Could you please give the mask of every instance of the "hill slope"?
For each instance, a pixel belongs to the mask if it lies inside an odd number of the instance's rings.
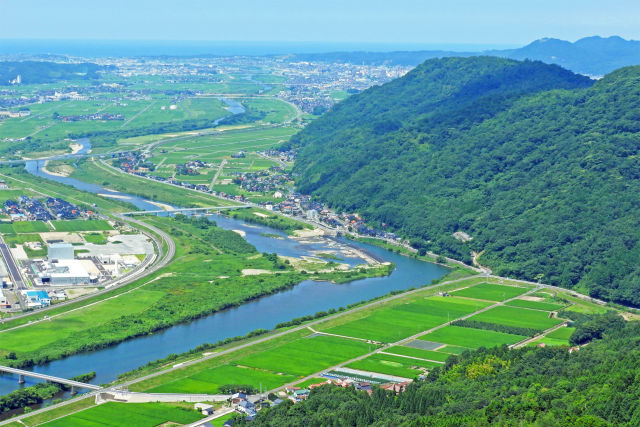
[[[614,72],[595,84],[552,65],[479,57],[475,58],[450,58],[427,61],[403,78],[348,99],[294,137],[290,143],[301,150],[296,165],[299,190],[322,198],[338,209],[359,212],[376,224],[384,223],[417,240],[414,245],[469,261],[470,250],[484,251],[480,261],[491,266],[496,273],[587,290],[594,296],[640,306],[640,243],[637,232],[640,219],[640,67],[630,67]],[[455,231],[465,231],[475,239],[465,245],[451,237]]]

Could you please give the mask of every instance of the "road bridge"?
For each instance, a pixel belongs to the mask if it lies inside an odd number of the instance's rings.
[[[206,207],[186,208],[180,208],[165,210],[158,210],[136,211],[122,213],[121,215],[129,216],[140,215],[152,214],[169,213],[175,214],[176,213],[196,213],[200,212],[204,213],[212,211],[239,209],[245,208],[247,206],[237,205],[235,206],[210,206]]]
[[[101,390],[102,387],[95,385],[67,379],[38,373],[10,367],[0,365],[0,372],[4,372],[18,375],[18,383],[24,383],[24,377],[29,377],[43,380],[55,383],[67,385],[71,386],[73,393],[75,388],[80,388],[94,390]]]

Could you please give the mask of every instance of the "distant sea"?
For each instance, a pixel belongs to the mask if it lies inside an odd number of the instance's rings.
[[[381,52],[427,50],[470,51],[480,51],[490,49],[500,49],[518,47],[510,45],[437,44],[387,43],[294,42],[200,41],[152,41],[130,40],[45,40],[23,39],[0,39],[0,55],[65,55],[89,57],[123,57],[146,56],[198,56],[202,55],[221,56],[259,56],[301,53],[315,53],[361,51]]]

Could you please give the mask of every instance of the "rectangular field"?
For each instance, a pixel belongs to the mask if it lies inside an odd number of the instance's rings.
[[[562,309],[565,305],[554,303],[539,301],[535,301],[516,299],[509,302],[505,304],[514,307],[528,308],[547,311],[556,311]]]
[[[397,376],[411,379],[424,372],[419,368],[432,368],[442,365],[438,363],[383,354],[375,354],[362,360],[357,361],[345,366],[348,368],[371,372]]]
[[[483,330],[453,326],[446,326],[422,337],[419,339],[451,345],[466,347],[472,349],[476,349],[480,347],[488,347],[499,346],[505,344],[509,345],[521,341],[527,337],[488,330]]]
[[[55,220],[51,222],[57,231],[63,232],[80,231],[103,231],[112,230],[113,228],[107,221],[103,220]]]
[[[384,342],[394,342],[442,324],[490,305],[490,303],[449,297],[434,296],[403,304],[377,310],[368,316],[345,324],[328,329],[327,332],[343,335],[374,340]]]
[[[470,318],[470,320],[474,320],[489,323],[511,326],[536,329],[541,331],[552,327],[562,322],[562,320],[555,318],[550,318],[547,312],[531,310],[506,306],[499,306]]]
[[[249,385],[258,388],[262,385],[263,389],[268,390],[275,388],[287,383],[294,381],[300,377],[291,375],[279,374],[267,371],[243,367],[228,365],[223,365],[218,367],[200,372],[191,376],[164,384],[149,390],[149,392],[160,393],[166,392],[175,393],[191,393],[214,394],[219,393],[219,387],[230,384],[245,385]]]
[[[521,295],[529,290],[528,288],[495,284],[485,283],[480,284],[456,291],[452,292],[452,295],[471,298],[475,298],[484,300],[500,302]]]
[[[425,350],[420,349],[411,347],[397,346],[393,346],[393,347],[386,349],[385,352],[401,355],[420,358],[428,360],[435,361],[444,362],[451,355],[437,351]]]
[[[191,423],[204,418],[199,412],[173,404],[163,403],[140,403],[136,404],[113,402],[108,402],[47,423],[41,425],[49,427],[72,427],[109,426],[118,427],[122,426],[151,427],[169,423],[182,425]]]
[[[269,370],[276,373],[284,373],[292,375],[305,376],[374,350],[377,346],[362,342],[335,337],[318,335],[310,338],[303,338],[276,348],[252,355],[238,360],[234,363],[240,366],[246,366],[259,369]]]

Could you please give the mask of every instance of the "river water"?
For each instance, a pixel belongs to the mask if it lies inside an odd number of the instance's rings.
[[[79,354],[32,368],[36,372],[67,378],[92,371],[98,373],[92,383],[100,384],[114,381],[118,375],[170,354],[184,352],[204,343],[214,343],[225,338],[243,335],[257,329],[271,329],[278,323],[318,312],[340,307],[394,291],[427,284],[447,273],[447,268],[399,255],[374,246],[337,239],[319,239],[309,242],[291,239],[280,231],[212,214],[212,218],[221,228],[244,231],[246,240],[262,252],[275,252],[281,255],[297,257],[311,255],[316,251],[332,252],[341,248],[354,247],[378,259],[392,262],[397,266],[390,276],[365,279],[338,285],[327,282],[305,281],[290,289],[249,302],[238,307],[214,313],[206,317],[184,324],[177,325],[151,335],[135,338],[101,350]],[[156,206],[139,197],[110,190],[74,179],[50,175],[44,171],[42,162],[28,161],[25,169],[34,175],[71,185],[81,190],[97,193],[114,195],[144,210],[156,210]],[[16,377],[9,375],[0,375],[0,394],[5,394],[18,388]],[[346,257],[339,255],[347,264],[354,265],[364,262],[352,254]],[[83,142],[85,153],[90,147],[88,140]],[[263,234],[279,235],[280,238],[268,237]],[[33,380],[27,379],[26,385],[33,385]]]

